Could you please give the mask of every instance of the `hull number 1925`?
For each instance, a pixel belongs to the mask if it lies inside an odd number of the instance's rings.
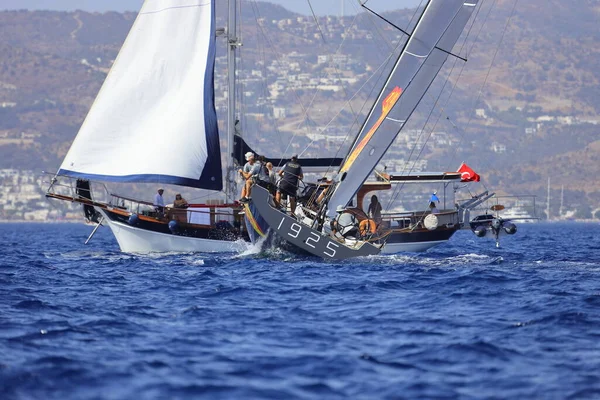
[[[325,256],[333,258],[336,253],[336,249],[339,248],[339,244],[334,242],[312,230],[305,228],[309,230],[308,237],[303,241],[306,245],[314,249],[322,252]],[[298,238],[304,229],[300,224],[293,222],[288,226],[284,226],[285,217],[283,217],[277,229],[279,233],[282,237],[288,236],[294,239]],[[318,245],[322,238],[328,242],[323,248],[323,245]]]

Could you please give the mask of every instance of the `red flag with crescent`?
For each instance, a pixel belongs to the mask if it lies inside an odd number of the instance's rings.
[[[471,168],[463,162],[460,166],[457,172],[461,172],[461,182],[469,182],[473,181],[478,182],[480,181],[480,176]]]

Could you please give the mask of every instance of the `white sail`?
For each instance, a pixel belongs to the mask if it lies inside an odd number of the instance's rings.
[[[328,216],[333,217],[337,205],[347,205],[374,169],[407,121],[438,73],[465,27],[478,1],[450,0],[430,0],[412,34],[401,53],[387,81],[340,170],[342,180],[337,186],[329,202]]]
[[[214,0],[150,0],[145,2],[120,52],[60,169],[59,174],[89,179],[122,182],[160,182],[216,190],[222,190],[221,161],[217,120],[214,104],[214,63],[215,59]]]

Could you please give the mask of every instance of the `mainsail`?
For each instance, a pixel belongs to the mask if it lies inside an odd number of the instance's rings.
[[[216,113],[214,103],[215,23],[214,0],[153,0],[145,2],[121,50],[76,138],[62,164],[58,174],[103,181],[130,182],[156,182],[216,190],[222,190],[221,158]]]
[[[376,102],[370,112],[349,154],[346,158],[340,170],[341,182],[339,182],[329,201],[328,216],[334,217],[336,206],[348,204],[371,173],[393,142],[435,78],[461,34],[477,4],[478,0],[466,2],[462,0],[430,0],[424,10],[412,34],[405,45],[393,69]]]

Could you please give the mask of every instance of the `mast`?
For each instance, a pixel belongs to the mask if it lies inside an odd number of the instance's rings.
[[[235,99],[236,89],[236,50],[239,45],[237,35],[237,19],[236,10],[237,0],[228,0],[228,27],[227,31],[228,53],[228,101],[227,124],[228,139],[227,142],[227,153],[225,161],[226,165],[226,185],[225,192],[227,197],[234,197],[233,189],[235,189],[233,179],[233,174],[234,166],[233,162],[234,158],[233,150],[234,146],[236,105]]]
[[[383,157],[412,114],[431,85],[454,47],[479,1],[473,0],[467,3],[462,0],[429,0],[412,33],[403,48],[373,106],[370,111],[340,169],[336,185],[328,201],[329,206],[327,213],[331,219],[335,216],[336,205],[346,206],[352,199]]]
[[[563,213],[564,195],[564,185],[561,185],[561,199],[559,213],[559,219],[563,219]]]
[[[546,213],[547,211],[547,220],[550,221],[550,177],[548,177],[547,192],[547,208]]]

